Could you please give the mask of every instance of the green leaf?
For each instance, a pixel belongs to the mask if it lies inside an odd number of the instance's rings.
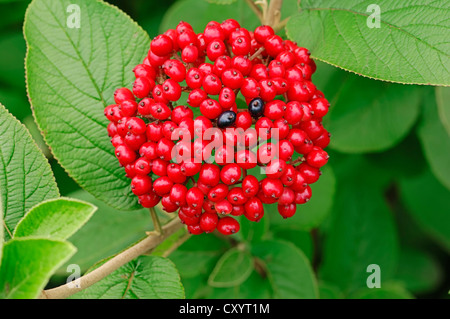
[[[19,221],[29,209],[45,200],[59,197],[59,192],[52,172],[49,164],[45,157],[39,150],[26,128],[7,111],[4,106],[0,104],[0,185],[4,224],[7,229],[4,235],[7,240]]]
[[[440,182],[450,190],[450,137],[439,119],[435,96],[430,95],[426,100],[421,122],[417,128],[417,132],[422,145],[423,151],[433,173]]]
[[[184,290],[180,280],[180,277],[173,263],[168,259],[162,257],[152,256],[141,256],[121,267],[105,278],[91,286],[74,295],[72,299],[177,299],[184,298]]]
[[[443,272],[439,263],[432,255],[425,251],[421,251],[416,249],[407,248],[400,251],[399,266],[395,278],[400,281],[405,285],[405,288],[414,293],[424,293],[431,292],[439,286],[443,277]]]
[[[450,47],[446,41],[450,22],[448,18],[450,11],[450,4],[444,0],[434,1],[432,5],[430,0],[420,3],[412,1],[400,1],[380,0],[375,3],[381,9],[380,16],[380,28],[369,28],[369,23],[373,21],[373,11],[368,6],[374,2],[354,0],[343,1],[337,0],[301,0],[301,12],[292,17],[287,24],[287,33],[290,39],[311,50],[313,57],[344,69],[372,78],[380,80],[411,84],[440,85],[450,85]]]
[[[393,282],[388,282],[390,283],[382,284],[381,288],[363,288],[359,290],[353,294],[348,297],[354,299],[412,299],[415,297],[401,285],[397,283]]]
[[[205,1],[191,0],[182,0],[176,2],[166,13],[160,26],[160,31],[161,33],[170,28],[175,28],[180,21],[185,21],[191,24],[196,32],[202,32],[208,22],[213,21],[221,22],[227,19],[232,18],[238,21],[242,26],[252,30],[259,25],[259,20],[253,12],[244,1],[236,1],[228,5],[222,5]]]
[[[441,185],[429,171],[417,176],[400,180],[400,189],[401,197],[409,212],[420,227],[445,248],[450,252],[450,216],[449,212],[450,202],[450,191]]]
[[[15,299],[31,299],[37,297],[48,281],[52,273],[74,253],[76,249],[69,243],[61,241],[47,239],[33,238],[20,238],[11,240],[4,245],[3,260],[0,270],[0,298]]]
[[[372,264],[380,265],[382,280],[386,280],[392,277],[397,266],[398,254],[398,246],[396,229],[392,215],[379,189],[370,185],[371,181],[367,180],[364,184],[357,182],[338,183],[335,204],[330,227],[326,234],[323,245],[323,258],[320,270],[320,279],[335,284],[344,291],[349,291],[366,286],[366,281],[368,276],[367,267]]]
[[[362,153],[383,151],[395,145],[405,137],[416,121],[420,112],[421,92],[420,88],[376,81],[352,75],[345,75],[340,71],[342,75],[341,86],[334,99],[327,119],[327,128],[332,134],[330,147],[339,151],[347,153]]]
[[[208,285],[215,287],[228,287],[237,286],[243,283],[250,275],[254,269],[252,256],[247,252],[236,248],[232,248],[223,255],[217,263],[208,280]]]
[[[290,299],[310,299],[318,297],[318,289],[316,280],[311,266],[303,252],[291,243],[280,240],[267,240],[257,243],[252,246],[252,254],[262,260],[273,289],[275,298]]]
[[[330,212],[333,202],[335,190],[335,177],[332,169],[329,164],[322,169],[323,173],[319,180],[310,186],[313,194],[310,201],[302,205],[298,205],[296,214],[292,217],[284,220],[279,214],[275,205],[269,207],[270,217],[271,224],[278,226],[287,227],[287,228],[292,227],[296,229],[306,230],[310,230],[319,226],[323,222]]]
[[[37,123],[54,155],[69,174],[83,188],[113,207],[130,210],[138,208],[137,197],[132,194],[130,184],[116,158],[106,130],[108,121],[104,116],[104,107],[114,103],[113,95],[116,88],[132,86],[134,75],[132,71],[134,66],[142,62],[149,48],[149,39],[147,34],[125,14],[116,8],[102,1],[72,0],[55,1],[49,0],[34,0],[29,7],[25,19],[24,31],[28,49],[26,61],[27,87]],[[65,25],[71,14],[65,11],[70,4],[79,5],[81,14],[80,28],[71,28]]]
[[[89,203],[67,198],[58,198],[60,199],[49,200],[41,203],[31,209],[18,224],[14,233],[14,238],[31,236],[61,240],[65,240],[71,236],[89,220],[97,208]]]
[[[95,263],[116,253],[128,247],[145,236],[145,232],[153,230],[153,226],[147,209],[143,209],[131,213],[114,209],[101,202],[85,191],[81,190],[69,194],[69,197],[91,203],[99,208],[88,222],[69,239],[77,249],[77,253],[61,268],[57,272],[58,275],[67,276],[66,269],[68,264],[78,264],[84,272]],[[158,208],[157,212],[162,223],[166,223],[168,219],[167,215],[163,215]]]
[[[439,114],[440,119],[449,136],[450,136],[450,102],[449,104],[450,98],[450,88],[438,87],[434,90],[436,90],[436,100],[438,108]]]

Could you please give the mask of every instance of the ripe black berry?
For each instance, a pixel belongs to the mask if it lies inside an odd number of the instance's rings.
[[[236,113],[232,111],[225,111],[218,117],[217,124],[218,127],[221,128],[231,127],[235,123],[236,119]]]
[[[248,108],[250,113],[253,118],[258,118],[262,116],[264,112],[264,103],[262,99],[260,98],[256,98],[250,101]]]

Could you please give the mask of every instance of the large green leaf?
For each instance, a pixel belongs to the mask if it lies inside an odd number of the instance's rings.
[[[445,129],[442,123],[439,119],[438,110],[436,104],[436,100],[433,95],[430,94],[426,100],[422,117],[422,120],[417,129],[418,135],[422,145],[423,151],[434,175],[440,182],[450,190],[450,136]]]
[[[412,84],[439,85],[450,85],[450,45],[447,40],[450,23],[450,4],[447,0],[403,1],[380,0],[376,2],[368,0],[349,0],[345,1],[337,0],[301,0],[301,12],[291,18],[287,26],[287,33],[289,37],[300,45],[309,48],[315,58],[365,76],[381,80]],[[380,16],[380,28],[369,28],[368,23],[373,21],[372,10],[368,11],[370,5],[375,3],[381,9]]]
[[[0,104],[0,181],[1,199],[3,210],[3,218],[4,226],[8,229],[4,234],[6,239],[10,238],[9,233],[12,233],[16,225],[28,210],[39,203],[44,200],[55,198],[59,196],[59,192],[49,164],[34,142],[31,136],[24,126],[18,121]]]
[[[417,222],[418,225],[430,235],[439,243],[450,252],[450,216],[449,212],[450,202],[450,191],[441,185],[429,171],[426,172],[418,176],[402,179],[400,185],[401,198],[406,205],[409,212]]]
[[[196,32],[202,32],[208,22],[213,21],[221,22],[226,19],[232,18],[237,20],[242,26],[252,30],[259,25],[259,20],[244,1],[236,1],[229,5],[222,5],[205,1],[191,0],[182,0],[175,3],[166,13],[160,26],[160,32],[163,32],[170,28],[175,28],[180,21],[185,21],[191,24]]]
[[[33,238],[19,238],[11,240],[4,245],[3,260],[0,270],[0,298],[17,299],[29,299],[37,297],[48,281],[52,273],[77,250],[69,243],[61,241],[47,239]]]
[[[50,200],[43,202],[32,208],[18,224],[14,233],[14,238],[31,236],[63,240],[67,239],[86,223],[96,210],[96,207],[89,203],[67,198],[60,198],[58,199]]]
[[[450,136],[450,88],[438,87],[436,89],[436,100],[439,112],[440,119],[449,136]]]
[[[243,283],[250,275],[254,269],[252,256],[247,251],[236,248],[232,248],[223,255],[217,263],[208,280],[209,285],[216,287],[228,287],[237,286]]]
[[[336,284],[344,291],[349,291],[366,286],[366,281],[371,273],[367,271],[367,267],[372,264],[380,265],[381,273],[381,279],[386,280],[392,277],[397,266],[398,254],[397,236],[393,217],[379,189],[370,184],[372,180],[368,179],[363,185],[358,182],[347,181],[338,183],[332,221],[324,240],[323,253],[323,258],[320,270],[320,278],[328,282]]]
[[[78,299],[173,299],[184,298],[184,290],[177,270],[172,262],[168,259],[162,257],[152,256],[142,256],[121,267],[108,276],[92,286],[87,288],[76,294],[71,298]]]
[[[318,298],[318,288],[315,276],[308,260],[301,250],[297,248],[294,244],[280,240],[266,240],[258,243],[252,246],[252,254],[263,261],[270,281],[273,289],[275,298],[290,299],[307,299]]]
[[[421,95],[422,91],[418,87],[401,85],[376,81],[339,71],[341,77],[339,90],[334,97],[327,97],[333,101],[328,116],[325,120],[327,129],[332,133],[330,147],[345,153],[362,153],[383,151],[395,145],[405,137],[416,121],[420,111]]]
[[[105,107],[114,102],[113,93],[119,87],[130,87],[134,77],[132,70],[134,66],[142,62],[149,48],[149,38],[142,29],[120,10],[99,0],[65,0],[61,1],[43,0],[33,0],[26,14],[24,30],[28,48],[26,67],[28,92],[36,120],[55,156],[73,179],[96,197],[119,209],[138,209],[137,198],[131,193],[130,184],[114,155],[114,149],[111,145],[106,129],[108,122],[103,113]],[[70,28],[65,24],[70,15],[65,11],[70,4],[79,5],[81,14],[80,28]]]

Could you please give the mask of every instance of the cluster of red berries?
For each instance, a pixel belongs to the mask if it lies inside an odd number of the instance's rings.
[[[133,69],[136,77],[132,91],[126,88],[117,89],[114,94],[115,104],[105,108],[105,115],[110,121],[108,132],[117,157],[131,181],[132,190],[143,207],[153,207],[160,203],[166,212],[177,212],[181,221],[186,224],[190,233],[195,234],[217,230],[226,235],[236,233],[240,227],[234,216],[244,215],[250,221],[259,221],[264,215],[263,204],[277,204],[279,212],[285,219],[296,214],[297,204],[305,204],[312,196],[310,185],[319,179],[321,167],[327,163],[328,155],[323,149],[329,144],[330,136],[320,121],[328,113],[329,103],[311,81],[316,66],[308,50],[278,36],[270,26],[259,26],[252,32],[242,28],[236,20],[228,19],[222,23],[210,22],[201,34],[196,34],[188,23],[181,21],[175,29],[171,29],[153,39],[147,57]],[[193,146],[193,154],[179,162],[173,156],[173,150],[178,148],[178,153],[190,154],[180,139],[184,136],[191,137],[188,144]],[[258,166],[265,167],[266,177],[261,180],[247,174],[247,170]],[[207,144],[220,137],[224,145],[207,155]],[[238,109],[236,101],[241,93],[249,109]],[[183,93],[188,93],[187,105],[174,106]],[[210,127],[219,129],[209,139],[202,136]],[[273,131],[277,131],[279,141],[275,144],[269,141]],[[202,115],[194,118],[193,108],[198,108]],[[232,133],[232,128],[244,130],[242,135]],[[173,133],[179,128],[183,132],[175,138]],[[216,163],[205,162],[212,155]],[[240,145],[240,150],[233,154]]]

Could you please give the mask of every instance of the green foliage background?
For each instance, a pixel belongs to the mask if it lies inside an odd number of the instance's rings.
[[[333,64],[334,54],[309,38],[318,16],[300,16],[288,23],[287,35],[300,44],[312,48],[313,57],[317,52],[318,69],[312,80],[331,102],[331,110],[324,123],[333,135],[329,150],[331,158],[320,181],[313,186],[312,202],[299,208],[297,215],[289,220],[282,220],[274,208],[267,207],[265,220],[258,224],[242,222],[242,231],[229,241],[209,235],[194,236],[168,256],[179,271],[187,298],[447,298],[450,284],[450,165],[449,88],[398,84],[373,80],[332,66],[319,60]],[[26,47],[22,29],[25,11],[30,1],[0,1],[0,102],[27,127],[49,161],[61,194],[91,202],[99,208],[93,218],[69,239],[79,251],[65,264],[78,263],[86,270],[100,260],[114,254],[141,238],[151,225],[146,211],[125,212],[111,208],[81,189],[55,160],[42,138],[33,118],[26,91],[24,63]],[[152,38],[182,19],[190,22],[199,32],[209,20],[221,20],[232,17],[246,21],[245,26],[253,28],[259,23],[243,1],[237,0],[230,6],[219,6],[204,0],[141,1],[111,0],[110,2],[129,14]],[[382,290],[366,289],[367,268],[371,263],[381,266]],[[56,273],[48,286],[60,285],[67,275],[64,265]],[[285,0],[284,15],[296,12],[296,1]],[[379,72],[369,76],[394,81],[395,72],[385,74]],[[145,262],[164,265],[164,261],[157,259]],[[301,19],[308,19],[308,29],[301,26]],[[88,296],[98,296],[98,291],[88,291]],[[352,63],[345,61],[345,69],[351,69]],[[325,34],[322,41],[330,41],[330,34]],[[413,71],[410,80],[415,83],[416,75]],[[305,1],[306,9],[314,1]]]

